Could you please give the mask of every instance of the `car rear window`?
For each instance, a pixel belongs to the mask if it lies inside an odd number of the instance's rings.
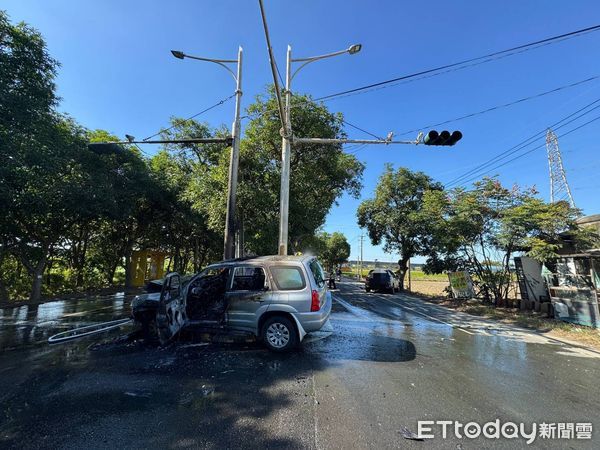
[[[320,288],[325,286],[325,276],[322,268],[318,261],[314,259],[309,263],[309,267],[317,284]]]
[[[272,266],[271,271],[272,275],[279,290],[302,290],[306,286],[302,272],[298,267],[282,266]]]
[[[380,281],[388,281],[389,278],[389,274],[387,273],[375,272],[371,275],[373,280]]]

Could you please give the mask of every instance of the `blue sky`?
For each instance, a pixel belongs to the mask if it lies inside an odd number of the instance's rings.
[[[143,139],[167,124],[170,116],[191,116],[234,92],[230,75],[216,65],[172,58],[169,50],[178,49],[200,56],[235,59],[238,44],[244,47],[243,107],[249,105],[271,80],[258,2],[236,0],[140,1],[17,0],[1,2],[13,21],[25,21],[42,32],[52,55],[62,63],[57,82],[62,108],[86,127],[106,129],[122,137],[126,132]],[[306,67],[294,80],[294,89],[317,97],[481,55],[600,23],[600,4],[597,0],[479,1],[318,1],[265,0],[273,46],[281,70],[285,67],[285,48],[291,43],[295,57],[310,56],[342,49],[355,42],[363,44],[362,53],[319,62]],[[600,31],[507,58],[447,74],[327,102],[332,111],[342,111],[348,121],[378,135],[411,130],[600,75]],[[370,197],[386,162],[424,172],[445,183],[600,97],[600,81],[594,81],[547,96],[446,126],[463,131],[464,139],[454,147],[374,146],[350,149],[366,164],[362,199]],[[600,120],[559,140],[568,179],[577,205],[587,214],[599,213]],[[488,174],[499,174],[503,184],[536,185],[544,198],[549,198],[548,166],[544,147]],[[357,256],[359,231],[355,215],[360,200],[343,197],[327,217],[326,231],[342,231],[352,243],[352,257]],[[213,126],[232,123],[233,101],[200,116]],[[396,260],[398,255],[388,255],[365,240],[364,259]],[[563,130],[564,132],[600,115],[596,110]],[[348,127],[350,138],[369,138]]]

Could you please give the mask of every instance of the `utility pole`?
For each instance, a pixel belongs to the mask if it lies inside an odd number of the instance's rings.
[[[227,260],[235,257],[236,212],[236,196],[238,175],[241,128],[240,116],[242,91],[242,64],[243,50],[241,45],[238,50],[238,57],[236,60],[214,59],[207,58],[188,55],[181,51],[171,50],[172,55],[180,60],[186,58],[215,63],[226,69],[232,76],[236,84],[235,98],[236,97],[234,117],[231,134],[232,144],[229,167],[228,180],[227,207],[224,234],[224,247],[223,258]],[[237,70],[235,73],[227,64],[237,64]]]
[[[415,141],[392,141],[393,133],[389,134],[386,140],[363,140],[312,138],[294,138],[291,122],[291,83],[295,75],[303,68],[312,62],[345,54],[353,55],[361,51],[362,44],[355,44],[344,50],[312,57],[292,59],[291,54],[291,48],[288,44],[286,64],[285,108],[281,99],[278,77],[269,34],[263,0],[258,0],[261,14],[276,97],[282,125],[280,132],[282,139],[282,160],[280,198],[280,217],[278,255],[287,255],[288,251],[289,194],[290,172],[290,156],[292,143],[333,144],[355,143],[376,144],[417,144],[422,143],[426,145],[453,145],[462,138],[462,134],[457,131],[451,134],[447,131],[440,132],[430,131],[424,138],[421,132]],[[301,62],[299,67],[292,73],[292,62]]]
[[[286,79],[285,92],[284,123],[281,130],[282,140],[282,161],[281,176],[280,199],[280,211],[279,242],[278,247],[279,255],[287,255],[288,242],[289,207],[290,173],[291,147],[293,138],[293,134],[291,122],[291,83],[294,77],[303,67],[312,62],[323,59],[344,54],[354,54],[359,52],[361,48],[361,44],[356,44],[344,50],[314,57],[304,58],[292,59],[292,50],[289,44],[287,48],[286,61]],[[302,62],[296,71],[292,72],[292,62]],[[274,80],[277,87],[277,78],[274,71],[273,74]]]
[[[360,240],[360,257],[359,276],[359,282],[362,278],[363,258],[363,237],[364,239],[363,233],[361,233]]]

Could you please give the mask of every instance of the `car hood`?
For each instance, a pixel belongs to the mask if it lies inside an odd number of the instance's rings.
[[[134,311],[140,308],[156,308],[160,299],[160,292],[152,292],[154,293],[149,293],[137,295],[132,301],[131,306],[132,310]]]

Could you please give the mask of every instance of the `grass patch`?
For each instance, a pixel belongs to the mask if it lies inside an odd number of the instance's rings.
[[[412,281],[439,281],[448,282],[448,274],[426,274],[420,270],[411,270],[411,277]]]
[[[448,274],[426,274],[421,270],[411,270],[411,281],[441,281],[448,282]],[[349,271],[351,270],[347,270],[342,272],[344,276],[352,277],[356,277],[357,270]],[[369,271],[374,267],[362,268],[362,276],[366,277]],[[405,277],[405,283],[408,283],[408,273]]]

